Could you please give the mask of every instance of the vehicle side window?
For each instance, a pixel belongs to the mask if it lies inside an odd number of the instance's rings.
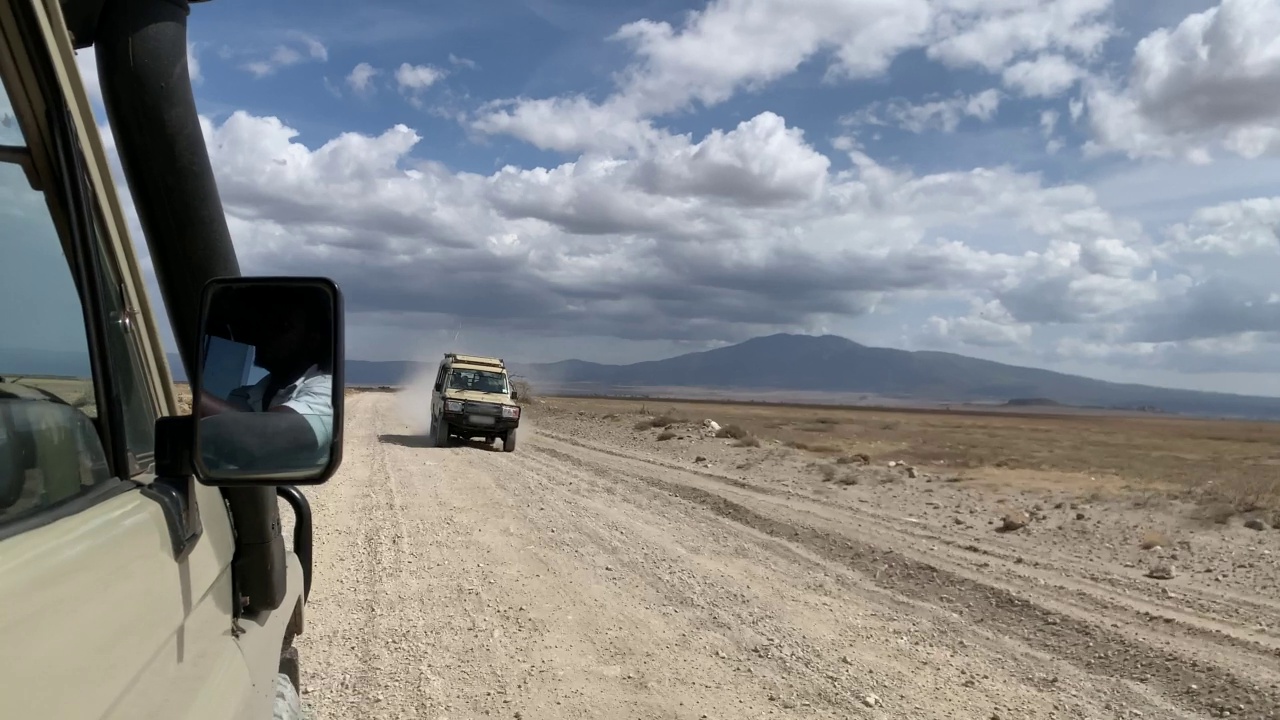
[[[0,238],[4,238],[4,259],[0,264],[0,295],[6,312],[0,313],[0,527],[89,492],[112,479],[102,432],[98,392],[94,381],[85,315],[69,261],[43,192],[32,189],[21,164],[0,161]],[[0,99],[0,139],[11,149],[26,148],[7,91]],[[6,160],[17,155],[5,152]]]
[[[120,280],[107,263],[103,263],[104,284],[113,290],[106,293],[106,311],[109,317],[106,329],[107,355],[122,405],[126,445],[133,460],[131,473],[136,474],[149,464],[154,454],[154,440],[156,413],[150,388],[146,381],[142,357],[137,348],[138,341],[131,308],[127,309]],[[104,257],[110,257],[105,244],[106,236],[95,220],[93,240]]]

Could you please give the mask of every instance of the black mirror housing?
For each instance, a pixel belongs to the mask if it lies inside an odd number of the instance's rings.
[[[217,486],[250,486],[311,485],[324,483],[336,473],[342,458],[344,379],[344,317],[341,291],[331,279],[319,277],[239,277],[213,279],[204,287],[201,308],[201,352],[191,383],[194,420],[190,455],[193,472],[202,484]]]
[[[518,392],[513,390],[510,394],[511,399],[514,401],[518,401],[519,397]]]

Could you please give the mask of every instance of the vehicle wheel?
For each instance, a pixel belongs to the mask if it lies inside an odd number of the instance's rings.
[[[300,696],[287,675],[283,673],[278,673],[275,678],[275,689],[272,720],[303,720],[303,714]]]
[[[300,662],[297,648],[290,646],[282,652],[279,664],[279,672],[283,674],[288,678],[295,689],[300,693]]]
[[[434,435],[434,443],[436,447],[448,447],[450,435],[448,423],[442,419],[437,420]]]
[[[514,452],[516,448],[517,434],[516,428],[507,432],[503,439],[503,452]]]

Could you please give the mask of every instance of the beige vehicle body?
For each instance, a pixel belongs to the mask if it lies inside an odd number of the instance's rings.
[[[6,182],[6,211],[37,207],[50,227],[51,254],[74,259],[80,242],[97,244],[96,282],[107,289],[108,336],[90,337],[88,344],[110,370],[110,387],[96,368],[81,381],[87,401],[79,405],[100,423],[123,417],[128,437],[128,464],[115,455],[112,469],[88,467],[68,444],[65,457],[41,448],[42,466],[0,475],[11,491],[8,503],[0,503],[0,718],[66,720],[264,720],[298,714],[297,698],[277,699],[294,691],[284,679],[282,646],[302,628],[305,566],[309,581],[309,513],[305,564],[293,551],[282,552],[284,588],[268,602],[249,601],[237,543],[248,531],[234,524],[227,494],[190,476],[158,470],[156,420],[180,414],[161,338],[91,106],[76,65],[73,41],[60,0],[0,0],[0,72],[10,109],[2,108],[7,182],[25,177],[30,186]],[[36,373],[18,379],[0,365],[0,397],[20,398],[42,384]],[[59,459],[101,478],[59,490],[51,483]],[[32,289],[0,287],[7,313],[46,300]],[[76,235],[73,195],[87,214],[89,230]],[[0,455],[13,449],[14,435],[0,429]],[[46,381],[43,388],[66,397],[63,386],[75,380]],[[165,294],[171,317],[184,299]],[[82,275],[67,283],[88,298]],[[154,261],[160,249],[148,232]],[[70,146],[75,159],[56,151]],[[79,195],[65,188],[81,182]]]
[[[436,447],[446,446],[452,438],[470,439],[479,437],[489,444],[501,439],[504,452],[514,452],[521,413],[517,394],[512,388],[504,361],[499,358],[446,352],[439,365],[434,382],[431,403],[431,436]]]

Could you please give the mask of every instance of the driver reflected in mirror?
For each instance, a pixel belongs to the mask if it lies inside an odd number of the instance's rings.
[[[234,467],[241,470],[304,471],[321,469],[328,463],[333,435],[334,411],[332,401],[333,350],[331,300],[321,288],[261,285],[220,289],[211,301],[208,333],[252,346],[255,366],[267,372],[258,381],[232,389],[223,399],[202,388],[197,406],[199,410],[201,453],[209,467]]]

